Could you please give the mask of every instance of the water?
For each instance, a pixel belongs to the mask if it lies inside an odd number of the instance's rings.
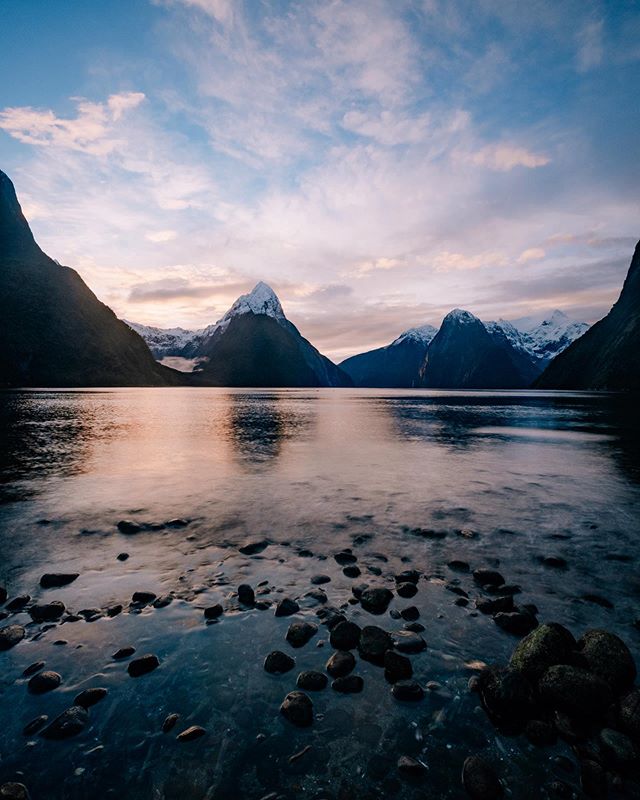
[[[0,733],[0,781],[22,779],[37,798],[256,798],[276,792],[287,798],[463,798],[459,775],[466,754],[481,753],[493,764],[517,798],[542,797],[540,787],[555,776],[552,756],[570,752],[564,744],[536,751],[523,738],[497,734],[466,685],[475,661],[505,661],[517,640],[483,616],[457,605],[444,583],[455,580],[475,598],[473,580],[446,567],[454,557],[476,566],[494,566],[523,590],[516,601],[536,603],[542,620],[561,620],[577,634],[597,625],[618,632],[636,653],[640,581],[635,570],[640,514],[640,432],[632,399],[584,394],[319,390],[125,389],[121,390],[11,392],[0,395],[0,424],[5,445],[0,449],[0,580],[13,595],[62,600],[72,611],[123,603],[126,611],[116,617],[58,625],[47,630],[28,624],[28,639],[0,657],[3,724]],[[321,669],[331,652],[325,627],[306,647],[295,651],[283,640],[290,620],[275,618],[272,610],[241,610],[233,593],[239,583],[264,584],[262,600],[304,596],[313,573],[329,573],[329,604],[348,604],[352,585],[361,581],[393,586],[392,574],[413,567],[425,573],[415,599],[395,599],[390,609],[418,605],[429,649],[412,658],[417,680],[442,684],[418,705],[395,702],[379,668],[358,661],[365,688],[361,695],[341,696],[329,689],[312,695],[317,719],[310,730],[293,729],[277,712],[301,669]],[[21,734],[25,724],[39,714],[57,715],[87,686],[105,686],[110,694],[90,711],[90,723],[80,735],[61,743]],[[129,644],[160,656],[161,668],[141,679],[128,678],[125,663],[111,660],[114,650]],[[28,694],[21,670],[40,658],[64,677],[60,688],[41,697]],[[138,589],[175,597],[169,607],[128,614],[130,595]],[[296,669],[284,676],[270,676],[261,668],[265,654],[278,647],[296,656]],[[417,756],[430,768],[424,780],[415,784],[399,777],[395,764],[400,754]],[[148,525],[184,517],[187,527],[150,529],[130,537],[117,532],[116,523],[125,517]],[[44,571],[80,572],[76,582],[62,589],[40,590],[37,582]],[[344,547],[352,547],[363,573],[356,581],[346,578],[332,556]],[[359,605],[346,605],[350,619],[399,631],[403,621],[368,615]],[[177,743],[175,734],[193,723],[204,726],[208,735],[192,743]],[[220,624],[204,625],[202,609],[219,601],[228,608]],[[241,556],[238,546],[264,537],[272,543],[258,556]],[[172,734],[159,732],[164,717],[173,711],[182,717]],[[565,557],[567,570],[545,568],[541,556]],[[585,593],[607,597],[613,609],[583,600]],[[318,621],[307,598],[298,617]],[[309,744],[312,749],[292,764],[288,758]],[[29,623],[24,612],[10,621]]]

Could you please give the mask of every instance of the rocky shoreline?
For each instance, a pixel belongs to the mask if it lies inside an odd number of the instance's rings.
[[[291,619],[283,639],[253,669],[265,671],[282,685],[281,717],[295,729],[311,729],[323,716],[317,712],[315,697],[329,690],[341,695],[360,695],[366,683],[360,669],[365,663],[374,667],[375,692],[388,692],[399,706],[418,704],[443,688],[435,681],[417,681],[414,665],[428,649],[429,623],[413,600],[428,582],[438,581],[458,612],[493,618],[497,635],[518,639],[508,663],[489,666],[473,655],[469,688],[499,734],[536,747],[543,762],[545,749],[560,740],[568,744],[576,760],[565,767],[578,776],[564,781],[551,774],[541,790],[546,798],[591,797],[640,797],[640,689],[635,687],[636,666],[629,648],[616,634],[602,629],[586,629],[578,639],[561,623],[539,621],[538,609],[530,603],[515,604],[521,587],[508,583],[495,566],[473,566],[459,559],[448,561],[449,578],[429,575],[416,566],[394,573],[385,568],[387,556],[371,553],[365,564],[355,552],[363,540],[332,554],[333,568],[317,573],[309,565],[308,590],[292,597],[269,581],[228,587],[223,602],[202,606],[198,593],[174,591],[162,596],[139,588],[127,602],[73,611],[57,598],[35,603],[27,594],[11,596],[0,587],[0,652],[7,652],[72,623],[86,623],[165,608],[178,598],[190,602],[202,625],[216,627],[228,616],[260,611]],[[44,712],[25,724],[23,735],[48,740],[66,740],[81,735],[91,718],[109,704],[110,691],[103,686],[90,686],[81,691],[64,711],[51,719]],[[450,780],[473,800],[496,800],[506,794],[517,797],[517,789],[506,781],[499,766],[480,753],[467,752]],[[142,652],[132,643],[113,651],[112,658],[136,681],[164,666],[161,658],[153,652]],[[29,694],[46,696],[64,684],[64,676],[38,660],[13,679],[25,682]],[[429,790],[428,756],[397,750],[393,755],[399,780]],[[203,725],[184,725],[176,710],[158,721],[158,730],[184,744],[212,735]],[[121,535],[132,536],[161,529],[188,527],[188,520],[179,519],[155,527],[125,520],[116,525]],[[28,800],[29,774],[0,784],[0,799]],[[39,587],[49,593],[75,583],[79,573],[44,572]],[[332,570],[353,581],[349,600],[336,603],[331,598]],[[267,539],[246,542],[236,549],[243,557],[262,559],[272,543]],[[289,756],[289,762],[304,766],[314,747],[308,743]],[[314,668],[297,669],[297,654],[314,649]],[[356,610],[368,624],[359,624],[351,615]],[[27,614],[31,622],[16,622],[11,618]],[[262,800],[289,796],[275,792]],[[546,567],[562,569],[562,564],[550,563]],[[127,561],[127,553],[121,552],[118,561]],[[474,534],[460,530],[462,538]]]

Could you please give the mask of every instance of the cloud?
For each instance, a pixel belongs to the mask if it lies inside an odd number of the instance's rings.
[[[523,147],[507,144],[491,144],[473,153],[463,154],[462,158],[477,166],[481,166],[493,170],[504,172],[509,171],[517,167],[522,167],[533,169],[544,166],[550,163],[550,158],[545,155],[532,152]]]
[[[517,259],[517,263],[523,264],[528,263],[532,261],[537,261],[544,258],[546,254],[545,249],[538,247],[530,248],[523,251]]]
[[[603,29],[604,25],[602,20],[593,20],[585,23],[579,30],[577,34],[577,50],[576,63],[578,72],[586,72],[600,65],[604,57],[603,34]]]
[[[150,231],[145,234],[145,238],[150,241],[156,243],[162,243],[174,240],[178,235],[175,230],[160,230],[156,231]]]
[[[180,278],[167,278],[136,284],[131,287],[128,298],[131,303],[145,303],[168,302],[178,299],[191,298],[234,297],[250,290],[252,284],[246,282],[227,284],[192,284],[188,279]]]

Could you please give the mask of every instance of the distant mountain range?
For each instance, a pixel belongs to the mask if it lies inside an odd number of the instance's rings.
[[[154,386],[177,385],[318,387],[323,386],[420,387],[456,389],[551,388],[640,389],[640,252],[637,246],[621,296],[608,315],[590,329],[586,323],[574,321],[558,310],[542,317],[484,322],[466,310],[455,309],[445,317],[439,330],[429,325],[408,329],[388,345],[347,359],[338,366],[320,353],[288,320],[274,291],[261,281],[248,294],[240,296],[220,321],[201,330],[163,329],[124,322],[96,298],[75,271],[52,260],[39,248],[23,215],[10,179],[0,172],[0,386]],[[193,372],[173,370],[158,362],[170,358],[189,359]]]

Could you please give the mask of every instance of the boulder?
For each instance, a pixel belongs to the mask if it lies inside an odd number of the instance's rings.
[[[318,626],[313,623],[302,621],[295,621],[290,624],[286,636],[287,641],[293,648],[301,648],[311,640],[318,630]]]
[[[57,588],[65,586],[73,582],[79,577],[79,573],[45,573],[40,580],[40,586],[43,588]]]
[[[264,670],[271,674],[283,674],[289,671],[295,667],[295,660],[287,654],[281,651],[276,650],[267,655],[264,662]]]
[[[573,652],[575,648],[575,640],[567,629],[557,623],[541,624],[521,640],[514,650],[509,663],[510,668],[525,675],[529,680],[537,681],[547,669],[552,666],[571,663]]]
[[[359,652],[362,658],[375,664],[382,665],[384,664],[385,653],[393,648],[393,641],[389,633],[376,626],[365,626],[361,632],[358,647]]]
[[[495,723],[522,727],[531,716],[534,709],[534,693],[532,685],[524,675],[509,668],[490,667],[480,672],[478,687],[483,705],[489,715]]]
[[[82,731],[88,722],[89,716],[87,711],[84,707],[74,705],[64,711],[57,717],[42,731],[41,736],[46,739],[61,740],[76,735]]]
[[[503,797],[504,791],[499,779],[493,768],[478,756],[470,756],[465,761],[463,765],[462,776],[462,783],[469,796],[474,800],[497,800]]]
[[[344,694],[359,693],[362,691],[364,684],[363,680],[360,676],[354,675],[346,675],[348,676],[337,677],[332,683],[332,688],[336,691]]]
[[[351,650],[357,647],[360,638],[361,628],[355,623],[348,621],[341,621],[331,630],[330,637],[330,643],[333,648],[340,650]]]
[[[20,625],[14,624],[0,628],[0,651],[6,651],[18,644],[25,636],[25,628]]]
[[[369,587],[360,595],[360,602],[363,608],[370,613],[377,615],[383,614],[387,609],[393,597],[392,593],[388,588],[373,587]]]
[[[543,675],[538,684],[540,698],[548,706],[574,717],[581,719],[597,719],[602,717],[612,703],[613,697],[609,685],[600,677],[582,668],[566,665],[556,665],[549,668]]]
[[[318,671],[311,670],[307,671],[304,671],[299,674],[296,682],[297,688],[307,691],[320,691],[326,688],[328,681],[327,676],[323,673]]]
[[[139,677],[148,673],[156,669],[160,663],[158,657],[153,654],[146,654],[129,662],[127,670],[129,675],[132,677]]]
[[[578,642],[578,647],[582,655],[586,660],[589,670],[606,681],[615,693],[619,694],[632,686],[636,677],[636,666],[633,658],[627,646],[618,636],[605,630],[595,629],[586,632]]]
[[[336,651],[328,660],[325,667],[326,671],[334,678],[343,677],[351,672],[355,668],[356,662],[355,658],[351,652],[347,651]]]
[[[303,691],[293,691],[286,696],[280,707],[281,714],[291,723],[299,727],[307,727],[311,725],[313,721],[313,705],[311,700]]]

